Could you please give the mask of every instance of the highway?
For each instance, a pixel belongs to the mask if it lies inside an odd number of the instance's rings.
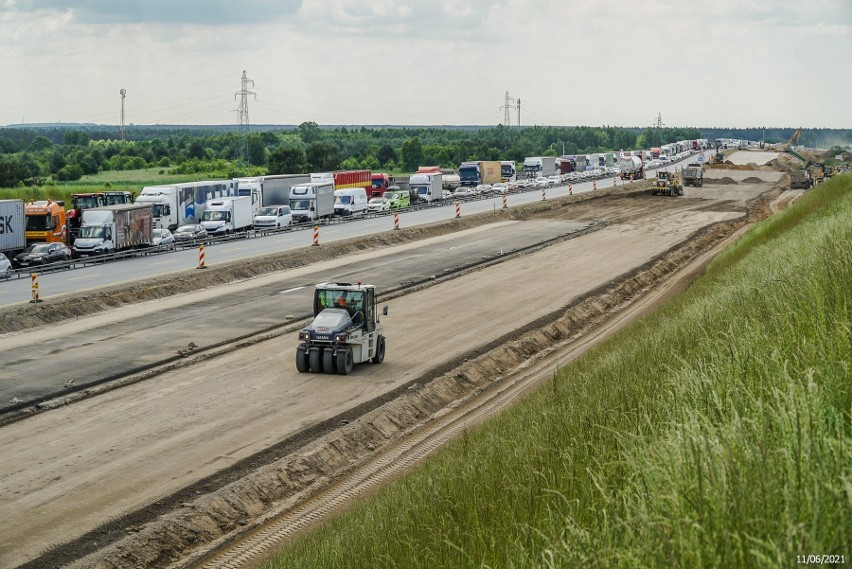
[[[89,265],[68,271],[47,272],[39,275],[40,295],[42,299],[104,287],[114,286],[144,278],[167,275],[196,268],[198,264],[198,249],[184,249],[177,251],[138,256],[111,263]],[[208,266],[310,246],[312,242],[312,231],[298,230],[279,234],[273,234],[251,239],[239,239],[205,246],[206,262]],[[355,220],[351,223],[335,223],[320,226],[320,244],[349,239],[382,232],[393,229],[393,214]],[[452,203],[441,206],[403,212],[399,214],[400,227],[412,227],[455,218],[455,209]],[[0,307],[27,303],[31,298],[31,280],[23,277],[0,283]],[[461,201],[461,215],[465,216],[495,210],[502,207],[502,197],[496,196],[483,199]],[[541,189],[507,195],[508,207],[542,201]],[[583,182],[572,185],[573,194],[593,191],[593,183],[601,188],[612,187],[614,178],[605,178],[596,182]],[[551,199],[567,196],[568,185],[546,189],[546,198]],[[677,162],[670,163],[667,168],[695,160],[697,155],[691,155]],[[651,169],[649,177],[654,176]]]

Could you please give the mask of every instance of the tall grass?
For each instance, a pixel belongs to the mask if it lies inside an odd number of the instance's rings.
[[[846,176],[812,190],[789,210],[772,218],[723,254],[704,278],[663,309],[643,319],[586,356],[559,371],[546,387],[481,428],[471,431],[403,479],[297,542],[268,562],[265,567],[792,567],[800,554],[852,554],[852,177]]]

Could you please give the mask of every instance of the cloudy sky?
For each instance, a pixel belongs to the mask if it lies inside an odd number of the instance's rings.
[[[506,93],[521,100],[521,124],[650,126],[659,112],[666,126],[764,126],[852,128],[852,0],[716,0],[699,2],[676,0],[267,0],[0,0],[0,125],[47,122],[120,123],[121,89],[126,89],[125,110],[127,124],[237,124],[242,71],[253,81],[248,107],[250,124],[296,124],[309,120],[322,124],[499,124]]]

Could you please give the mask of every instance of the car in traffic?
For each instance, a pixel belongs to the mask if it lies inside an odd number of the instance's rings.
[[[550,187],[561,185],[562,181],[559,175],[552,175],[547,178],[548,184]]]
[[[500,194],[507,194],[509,191],[509,185],[506,183],[500,182],[492,185],[491,189],[493,193]]]
[[[272,206],[265,206],[260,208],[254,218],[254,225],[255,229],[262,230],[279,229],[282,227],[287,227],[292,224],[292,212],[289,205],[274,205]]]
[[[400,189],[392,190],[389,189],[384,195],[388,200],[391,208],[393,209],[406,208],[411,206],[411,199],[409,191]]]
[[[11,277],[11,274],[13,270],[12,262],[2,253],[0,253],[0,276],[1,276],[7,279]]]
[[[182,243],[192,242],[206,238],[208,234],[205,228],[200,224],[186,224],[178,227],[173,234],[175,242]]]
[[[469,186],[461,186],[456,188],[453,194],[453,199],[462,199],[467,198],[472,196],[475,189]]]
[[[168,228],[154,228],[152,231],[152,246],[158,249],[167,250],[175,248],[175,240],[174,236]]]
[[[388,211],[391,207],[389,199],[383,196],[378,196],[370,199],[367,204],[367,211],[370,213],[377,213],[385,211]]]
[[[22,268],[39,265],[46,265],[51,263],[70,260],[72,255],[70,250],[65,244],[57,242],[52,243],[42,242],[36,242],[29,245],[24,252],[20,253],[14,257],[13,262],[17,267]]]
[[[452,200],[453,198],[453,194],[450,190],[444,189],[442,191],[441,198],[439,198],[443,201]]]
[[[535,180],[535,184],[534,187],[544,189],[542,188],[547,188],[549,185],[548,179],[545,177],[540,177]]]
[[[492,193],[492,184],[480,184],[475,187],[475,195],[486,195]]]

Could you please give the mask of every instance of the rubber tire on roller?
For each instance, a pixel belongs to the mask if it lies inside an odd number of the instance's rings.
[[[298,347],[296,351],[296,367],[299,373],[304,373],[308,372],[310,368],[309,363],[309,358],[306,349],[302,347]]]
[[[323,350],[322,364],[324,373],[332,374],[336,373],[336,368],[334,352],[330,349]]]
[[[322,349],[311,349],[309,353],[309,359],[311,371],[315,373],[322,373]]]
[[[384,336],[378,336],[376,352],[374,356],[371,360],[373,364],[381,364],[384,360],[386,348],[385,344],[385,340]]]
[[[354,365],[352,351],[350,347],[347,347],[345,351],[338,351],[337,356],[337,372],[342,375],[349,375],[352,371]]]

